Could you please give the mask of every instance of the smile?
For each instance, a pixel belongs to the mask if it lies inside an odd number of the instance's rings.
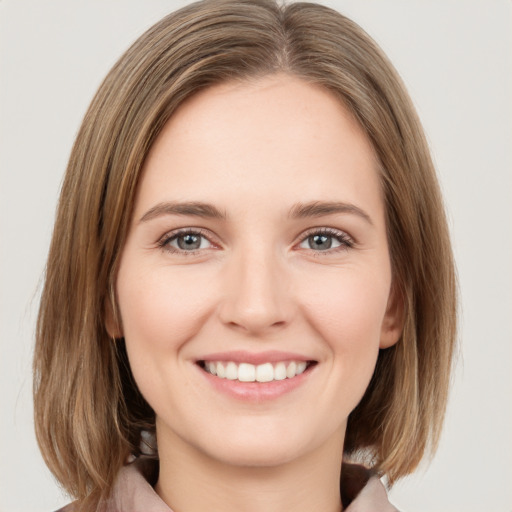
[[[238,363],[231,361],[202,361],[198,363],[206,372],[221,379],[243,382],[258,382],[263,383],[275,381],[281,381],[287,379],[291,379],[305,372],[308,367],[314,363],[303,361],[292,361],[272,363],[268,362],[256,365],[244,362]]]

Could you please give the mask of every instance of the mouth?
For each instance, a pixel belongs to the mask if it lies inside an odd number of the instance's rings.
[[[282,381],[295,378],[311,369],[318,362],[314,361],[293,360],[273,362],[267,362],[257,365],[246,362],[200,360],[197,363],[200,368],[207,373],[218,378],[245,383],[266,383],[276,381]]]

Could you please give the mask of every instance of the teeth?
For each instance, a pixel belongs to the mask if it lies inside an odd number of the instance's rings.
[[[297,364],[294,362],[292,362],[288,365],[286,373],[288,379],[289,378],[293,378],[296,374]]]
[[[236,380],[238,377],[238,371],[237,366],[234,362],[229,362],[226,367],[226,371],[225,375],[227,379],[232,380]]]
[[[254,382],[256,375],[256,368],[253,364],[241,363],[238,368],[238,380],[242,382]]]
[[[220,378],[225,378],[226,376],[225,368],[223,364],[223,363],[218,362],[216,368],[216,375]]]
[[[261,382],[269,382],[274,380],[274,369],[271,363],[265,363],[256,367],[256,381]]]
[[[281,362],[275,366],[274,371],[274,380],[283,380],[285,379],[287,375],[287,371],[285,363]]]
[[[247,363],[236,364],[235,362],[215,362],[209,361],[205,363],[204,367],[207,372],[220,378],[225,378],[229,380],[238,380],[242,382],[267,382],[283,380],[287,378],[292,378],[303,373],[307,367],[307,363],[303,361],[292,361],[288,363],[280,362],[275,364],[270,363],[266,363],[259,365],[254,365]]]
[[[307,364],[306,362],[300,361],[302,362],[298,362],[297,365],[296,373],[297,375],[302,373],[305,371]]]
[[[206,364],[206,368],[210,374],[211,373],[212,375],[216,375],[216,363],[212,362],[207,362]]]

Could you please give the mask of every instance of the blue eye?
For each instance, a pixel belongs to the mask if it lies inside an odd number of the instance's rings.
[[[325,251],[348,248],[353,246],[353,243],[350,237],[341,231],[329,229],[321,229],[313,232],[306,236],[299,245],[300,248],[305,249],[309,249],[315,251]]]
[[[351,237],[344,232],[330,228],[318,228],[307,233],[297,247],[313,251],[319,253],[324,252],[329,253],[353,247],[353,241]],[[176,232],[167,234],[158,243],[159,247],[166,251],[173,253],[192,254],[201,250],[214,248],[215,246],[205,234],[201,230],[191,229],[186,229]]]
[[[198,250],[211,248],[212,244],[201,232],[189,230],[172,234],[164,238],[159,244],[162,248],[171,252],[193,252]]]

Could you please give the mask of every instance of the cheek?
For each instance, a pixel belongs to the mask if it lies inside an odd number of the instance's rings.
[[[195,336],[202,327],[212,308],[211,287],[205,285],[207,278],[199,268],[195,273],[185,272],[185,268],[156,265],[144,265],[136,259],[125,258],[118,273],[117,290],[119,309],[129,362],[136,383],[142,394],[158,415],[165,413],[166,406],[172,409],[179,408],[179,395],[174,395],[173,390],[186,388],[188,375],[182,371],[185,365],[188,342]]]
[[[333,273],[325,290],[308,293],[308,299],[304,303],[304,313],[308,318],[310,325],[314,327],[324,341],[328,355],[334,367],[333,369],[343,382],[344,389],[352,388],[356,397],[364,392],[373,372],[379,351],[381,331],[389,294],[390,280],[386,275],[369,272],[359,272],[344,269]]]
[[[117,291],[122,327],[128,350],[141,358],[159,358],[163,354],[175,354],[186,341],[192,338],[201,327],[203,317],[207,316],[212,306],[211,288],[205,284],[205,276],[199,271],[195,273],[186,272],[176,268],[160,267],[147,270],[127,262],[119,270]]]
[[[304,298],[303,303],[312,323],[327,334],[329,339],[337,339],[352,344],[366,340],[371,344],[379,341],[381,328],[387,305],[390,287],[390,279],[385,275],[368,271],[362,272],[348,268],[346,269],[336,269],[328,276],[317,280],[318,283],[324,282],[323,290],[319,287],[314,289],[304,287],[303,294]]]

